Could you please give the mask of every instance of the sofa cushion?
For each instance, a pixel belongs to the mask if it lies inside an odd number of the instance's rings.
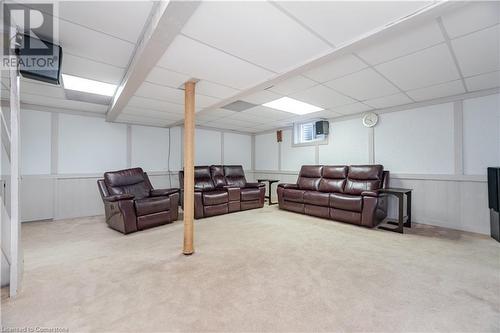
[[[330,195],[329,193],[318,192],[316,191],[305,191],[304,195],[303,196],[303,201],[304,203],[313,205],[322,206],[329,207]]]
[[[306,190],[288,189],[284,189],[283,192],[283,196],[284,200],[289,201],[301,203],[303,203],[304,199],[303,199],[305,191]]]
[[[224,175],[224,171],[222,166],[220,165],[213,165],[211,166],[210,167],[210,171],[213,183],[214,183],[215,188],[222,188],[227,185],[226,179]]]
[[[141,199],[149,196],[150,186],[146,181],[144,171],[140,168],[131,168],[133,169],[128,169],[111,172],[106,172],[104,175],[104,180],[107,190],[110,195],[129,194],[133,194],[136,199]]]
[[[344,193],[355,195],[360,195],[364,191],[371,191],[375,190],[380,189],[382,185],[383,173],[383,165],[359,165],[357,166],[350,166],[348,172],[348,178],[345,185]]]
[[[195,166],[194,173],[194,177],[195,177],[194,181],[195,189],[204,190],[204,191],[209,190],[213,190],[215,187],[212,180],[209,166]]]
[[[347,166],[324,166],[322,172],[322,177],[319,183],[318,189],[322,192],[337,193],[343,193],[347,175],[347,170],[348,170]]]
[[[259,200],[260,193],[260,189],[258,188],[242,188],[241,191],[241,201],[246,201]]]
[[[170,209],[170,197],[148,197],[150,198],[145,198],[134,201],[137,216],[141,216],[166,211]]]
[[[231,186],[240,187],[245,187],[246,183],[246,180],[245,175],[243,169],[241,165],[228,165],[230,166],[225,166],[223,167],[224,173],[226,179],[227,185]]]
[[[297,183],[300,189],[305,190],[312,190],[317,191],[318,187],[321,177],[322,170],[322,166],[312,165],[303,165],[300,170],[299,177]]]
[[[223,190],[219,191],[220,190],[213,190],[215,191],[204,192],[203,195],[203,204],[206,205],[216,205],[226,203],[228,202],[228,195],[227,191]]]
[[[334,208],[351,211],[360,212],[362,211],[362,196],[355,196],[346,194],[336,193],[331,193],[330,196],[330,206]]]

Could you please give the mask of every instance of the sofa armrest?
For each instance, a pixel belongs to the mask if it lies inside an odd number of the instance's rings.
[[[289,184],[285,183],[281,183],[277,185],[279,186],[278,187],[286,189],[298,189],[298,185],[296,184]]]
[[[380,193],[378,190],[373,190],[369,191],[363,191],[361,194],[361,196],[375,197],[379,197]]]
[[[129,200],[134,199],[135,196],[132,194],[117,194],[119,195],[114,195],[103,197],[103,200],[109,202],[114,202],[122,200]]]
[[[172,189],[151,189],[150,191],[150,195],[151,197],[164,196],[168,196],[175,193],[179,193],[179,189],[175,188],[170,188]]]
[[[256,188],[265,187],[265,184],[264,183],[252,182],[247,182],[245,186],[245,188]]]

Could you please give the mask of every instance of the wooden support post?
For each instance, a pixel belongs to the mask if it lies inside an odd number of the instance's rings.
[[[186,255],[190,255],[194,253],[194,242],[193,238],[194,234],[193,226],[194,214],[194,155],[195,149],[194,145],[195,125],[195,82],[191,81],[185,82],[185,106],[184,129],[184,213],[184,242],[183,253]]]

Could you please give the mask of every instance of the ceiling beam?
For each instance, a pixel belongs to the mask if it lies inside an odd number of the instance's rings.
[[[111,104],[106,115],[106,121],[115,121],[129,101],[154,67],[178,34],[179,34],[185,24],[201,3],[197,1],[160,1],[152,10],[152,14],[144,31],[142,40],[137,46],[133,58],[123,79],[114,96]]]
[[[371,43],[374,39],[383,38],[386,34],[407,29],[424,21],[434,19],[451,9],[462,6],[467,2],[457,2],[447,1],[445,2],[435,2],[424,8],[412,14],[373,30],[357,38],[340,45],[336,45],[335,49],[313,60],[300,65],[293,69],[285,73],[279,74],[266,81],[262,82],[231,97],[223,100],[200,111],[200,115],[205,111],[209,111],[217,109],[250,95],[266,89],[283,81],[301,74],[309,70],[328,63],[343,55],[352,53],[361,46]]]

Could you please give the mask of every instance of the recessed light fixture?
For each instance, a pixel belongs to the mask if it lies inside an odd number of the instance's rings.
[[[263,106],[283,111],[301,115],[307,114],[324,110],[325,109],[291,98],[287,97],[283,97],[276,100],[263,104]]]
[[[116,90],[117,85],[102,82],[83,78],[66,74],[62,74],[63,82],[64,89],[73,90],[95,94],[107,96],[113,96]]]

